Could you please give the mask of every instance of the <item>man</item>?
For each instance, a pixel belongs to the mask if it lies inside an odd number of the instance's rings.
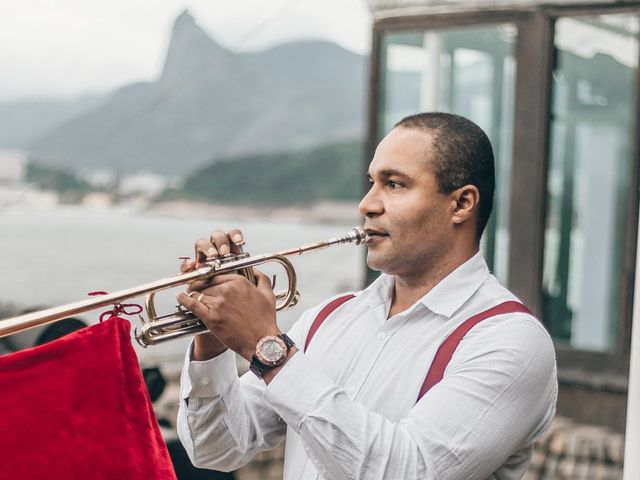
[[[178,301],[202,318],[212,332],[196,337],[183,371],[179,434],[195,465],[229,471],[244,465],[258,452],[275,447],[286,438],[284,479],[521,479],[530,460],[533,443],[546,431],[554,415],[557,387],[553,344],[541,324],[523,309],[515,312],[491,314],[464,334],[448,364],[435,361],[443,370],[442,379],[422,396],[426,376],[443,342],[482,312],[502,304],[518,306],[516,298],[491,275],[479,250],[479,241],[491,211],[494,186],[493,152],[483,130],[463,117],[437,112],[406,117],[380,142],[369,168],[370,189],[359,204],[367,236],[367,265],[384,273],[373,284],[336,308],[317,329],[312,325],[326,303],[305,313],[287,335],[296,345],[289,347],[268,338],[256,347],[261,339],[281,334],[275,322],[274,301],[268,280],[260,274],[256,288],[238,274],[215,277],[211,286],[199,285],[189,294],[179,294]],[[196,243],[199,258],[227,254],[242,237],[241,232],[214,232],[210,240]],[[253,363],[254,370],[237,379],[234,351]],[[281,357],[274,368],[266,364],[271,353]],[[272,351],[261,351],[266,340]],[[194,268],[195,260],[183,267]]]

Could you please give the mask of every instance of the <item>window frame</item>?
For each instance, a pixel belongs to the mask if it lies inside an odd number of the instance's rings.
[[[373,25],[369,77],[366,153],[363,166],[365,173],[378,141],[380,110],[382,103],[382,48],[384,35],[403,31],[453,28],[486,24],[513,23],[517,29],[517,38],[514,51],[517,64],[515,87],[511,192],[509,235],[508,287],[540,318],[542,311],[542,283],[546,219],[552,74],[555,61],[554,28],[557,19],[563,17],[625,13],[640,14],[640,2],[626,2],[622,4],[600,3],[563,5],[515,6],[508,8],[473,10],[452,12],[436,11],[415,16],[403,16],[377,19]],[[623,252],[623,270],[620,274],[620,289],[617,300],[620,323],[617,327],[616,343],[612,352],[597,352],[581,350],[556,341],[559,377],[562,382],[606,389],[613,392],[627,393],[638,221],[639,153],[640,121],[636,121],[631,133],[633,146],[630,189],[624,213]],[[640,111],[640,67],[636,72],[636,120]],[[374,272],[367,271],[367,282],[374,278]]]

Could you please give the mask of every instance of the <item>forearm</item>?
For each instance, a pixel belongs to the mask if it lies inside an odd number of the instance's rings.
[[[326,376],[302,354],[298,354],[291,358],[270,384],[266,391],[264,398],[293,430],[298,434],[310,459],[322,477],[335,480],[372,478],[381,479],[413,478],[430,479],[428,467],[410,428],[403,424],[393,422],[353,401],[343,389]]]
[[[228,415],[225,408],[224,402],[211,399],[192,398],[189,402],[181,401],[178,413],[177,428],[179,437],[193,465],[197,467],[213,469],[221,471],[231,471],[240,467],[250,459],[240,454],[241,448],[226,426],[223,419]]]
[[[235,363],[235,354],[229,351],[208,362],[191,361],[185,365],[181,380],[181,399],[178,417],[178,432],[181,440],[194,465],[224,471],[236,469],[248,462],[257,452],[275,447],[284,438],[285,425],[273,411],[261,401],[263,385],[255,379],[248,377],[242,380],[238,378]]]
[[[191,357],[191,361],[207,361],[220,355],[226,351],[227,347],[211,332],[206,332],[195,336],[194,335]]]

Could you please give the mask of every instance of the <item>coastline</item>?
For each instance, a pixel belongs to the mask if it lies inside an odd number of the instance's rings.
[[[59,197],[49,192],[36,191],[31,189],[8,189],[0,187],[0,214],[59,214],[102,215],[106,214],[139,215],[156,215],[181,218],[216,217],[255,220],[269,220],[289,222],[305,222],[325,224],[345,224],[354,225],[359,223],[361,219],[357,209],[358,201],[336,201],[326,200],[307,205],[240,205],[224,204],[182,199],[154,202],[148,197],[136,196],[114,204],[112,195],[99,192],[95,192],[86,196],[81,203],[62,203]]]
[[[178,217],[221,217],[285,221],[308,222],[327,224],[334,224],[357,225],[360,219],[356,203],[338,202],[321,202],[304,207],[298,206],[275,207],[271,206],[239,206],[187,201],[172,201],[148,205],[140,213]]]
[[[100,204],[83,203],[77,204],[57,204],[38,205],[26,203],[9,205],[0,205],[0,217],[4,215],[43,215],[84,216],[99,217],[107,215],[163,217],[170,218],[193,219],[222,218],[236,220],[251,220],[290,223],[301,223],[354,226],[362,222],[356,202],[320,202],[306,206],[269,206],[216,204],[182,200],[152,203],[138,199],[129,202]]]

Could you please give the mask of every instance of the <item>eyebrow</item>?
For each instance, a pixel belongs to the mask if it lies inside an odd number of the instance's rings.
[[[378,172],[377,171],[378,175],[385,179],[387,179],[391,177],[395,177],[403,179],[410,179],[410,177],[406,174],[398,170],[394,169],[385,169]],[[371,179],[372,178],[370,173],[367,173],[367,178]]]

